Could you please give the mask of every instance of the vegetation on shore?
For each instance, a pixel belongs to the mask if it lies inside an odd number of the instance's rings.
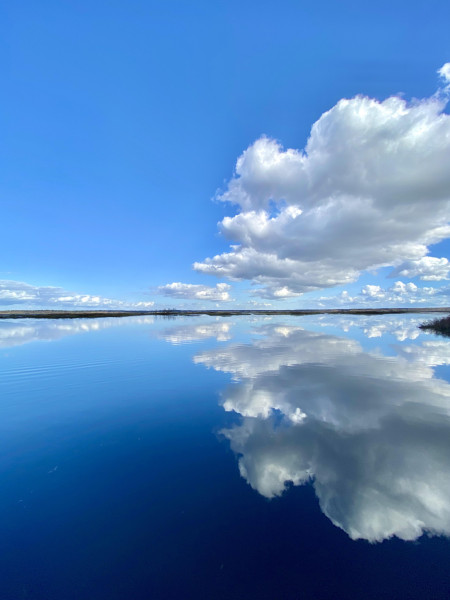
[[[325,314],[375,315],[389,314],[450,312],[450,307],[425,308],[412,308],[332,309],[288,310],[183,310],[171,309],[138,311],[112,310],[8,310],[0,311],[0,319],[18,319],[22,318],[53,319],[118,317],[139,316],[162,316],[166,317],[187,316],[221,316],[226,317],[244,315],[286,315],[299,316]],[[423,328],[434,328],[429,324],[424,324]],[[435,321],[444,321],[450,317],[443,318]]]
[[[438,334],[445,336],[450,337],[450,315],[441,318],[437,318],[431,321],[422,324],[420,327],[423,330],[430,330]]]

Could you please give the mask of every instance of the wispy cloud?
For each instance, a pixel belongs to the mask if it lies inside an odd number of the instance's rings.
[[[445,63],[438,71],[438,73],[442,79],[446,84],[446,90],[448,90],[450,86],[450,63]]]
[[[341,100],[312,126],[310,137],[304,150],[285,149],[275,140],[262,136],[237,159],[235,175],[218,198],[238,207],[238,214],[223,219],[219,225],[222,234],[235,243],[230,251],[193,264],[197,271],[235,280],[249,280],[257,286],[256,294],[269,299],[289,298],[305,292],[354,282],[363,270],[392,265],[404,276],[435,280],[447,277],[448,267],[446,260],[427,256],[429,246],[449,236],[450,182],[450,116],[443,112],[448,98],[445,89],[431,97],[409,103],[399,97],[391,97],[382,102],[363,96]],[[450,62],[438,71],[444,82],[450,82]]]
[[[233,301],[229,293],[231,286],[225,283],[219,283],[214,287],[197,284],[190,284],[178,282],[175,282],[158,287],[158,292],[163,295],[168,297],[192,300],[201,300],[219,302]]]

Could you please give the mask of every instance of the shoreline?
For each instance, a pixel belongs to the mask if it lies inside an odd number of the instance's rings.
[[[450,307],[415,307],[413,308],[389,308],[355,309],[310,309],[288,310],[231,310],[167,310],[139,311],[107,310],[6,310],[0,311],[0,319],[63,319],[121,317],[144,316],[159,316],[166,317],[189,316],[224,316],[222,317],[253,315],[275,316],[279,315],[300,316],[330,314],[369,315],[417,313],[450,313]]]

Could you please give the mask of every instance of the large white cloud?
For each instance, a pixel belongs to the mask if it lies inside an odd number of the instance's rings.
[[[391,97],[382,102],[362,96],[341,100],[312,126],[305,150],[285,149],[275,140],[263,136],[250,146],[237,160],[235,175],[219,198],[237,206],[238,214],[224,218],[219,227],[224,236],[233,241],[231,251],[194,264],[197,271],[237,280],[250,280],[261,287],[259,294],[269,298],[281,298],[356,280],[361,271],[382,266],[416,265],[415,269],[410,266],[411,274],[431,278],[447,273],[446,264],[423,260],[429,246],[449,236],[450,192],[450,117],[443,112],[446,102],[445,93],[410,103],[399,97]],[[445,80],[447,71],[444,66],[440,73]]]
[[[396,536],[411,541],[425,532],[450,535],[450,478],[448,467],[450,456],[450,384],[434,376],[433,366],[450,363],[450,344],[443,340],[426,341],[421,345],[402,346],[398,356],[383,356],[378,352],[366,353],[356,341],[303,330],[299,327],[269,324],[259,329],[259,337],[246,347],[241,344],[231,344],[225,348],[213,349],[198,355],[195,361],[219,370],[233,373],[237,381],[223,393],[224,409],[242,414],[241,423],[223,431],[239,458],[240,473],[255,490],[269,498],[282,494],[288,482],[298,485],[310,481],[314,487],[322,510],[334,524],[344,530],[354,539],[362,538],[373,542]]]
[[[178,282],[167,284],[158,288],[159,293],[169,297],[193,300],[220,301],[232,301],[229,292],[231,286],[225,283],[219,283],[214,287],[198,284],[189,284]]]
[[[6,307],[15,306],[25,306],[35,308],[67,309],[71,308],[126,309],[150,309],[154,304],[154,302],[129,302],[111,299],[93,295],[73,293],[58,287],[44,286],[35,286],[22,282],[6,280],[0,280],[0,306]]]

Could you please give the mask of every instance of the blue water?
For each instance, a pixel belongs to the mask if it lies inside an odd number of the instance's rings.
[[[416,326],[428,317],[417,315],[358,317],[337,316],[140,319],[0,321],[0,600],[229,599],[450,598],[450,341],[420,332]]]

